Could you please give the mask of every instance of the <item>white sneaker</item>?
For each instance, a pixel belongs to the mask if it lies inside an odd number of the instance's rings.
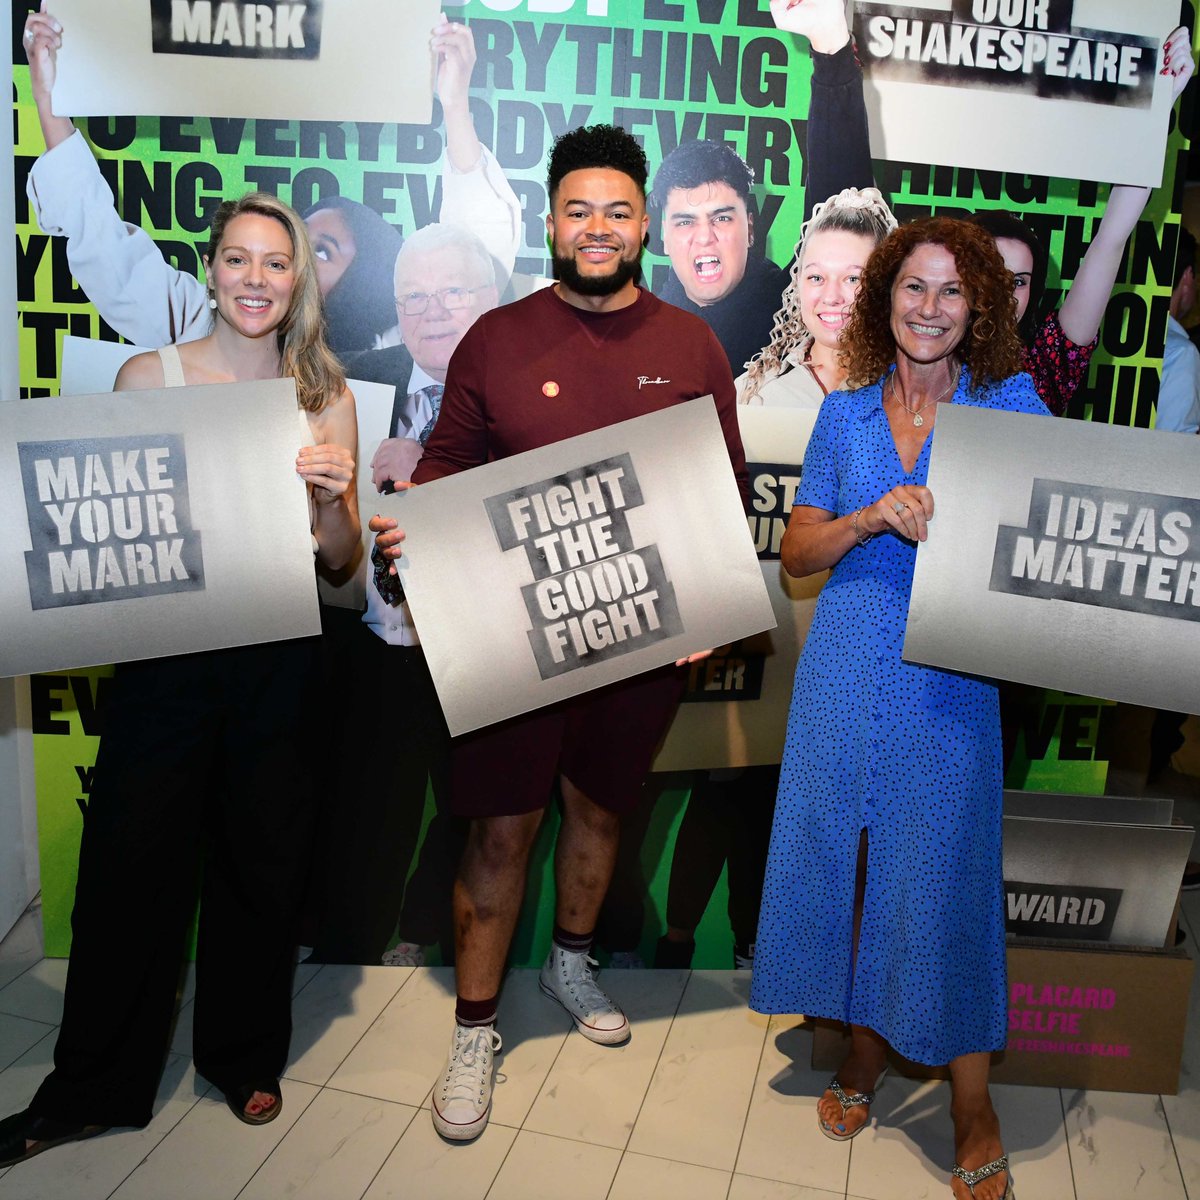
[[[560,1003],[572,1017],[580,1033],[591,1041],[602,1044],[614,1044],[625,1041],[630,1035],[629,1022],[622,1011],[595,982],[591,969],[599,964],[585,952],[566,951],[554,945],[539,975],[539,984],[543,993]]]
[[[418,944],[401,941],[390,949],[384,952],[381,959],[382,965],[420,967],[425,965],[425,959],[424,948]]]
[[[502,1040],[491,1025],[469,1027],[456,1024],[445,1073],[433,1091],[431,1103],[432,1120],[436,1131],[444,1137],[453,1140],[472,1140],[481,1134],[489,1119],[493,1085],[494,1066],[493,1055],[501,1049]]]

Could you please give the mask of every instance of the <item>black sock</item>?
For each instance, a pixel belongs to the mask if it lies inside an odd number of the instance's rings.
[[[498,995],[482,1001],[466,1000],[459,994],[456,1001],[455,1017],[458,1025],[474,1027],[496,1024],[498,1001]]]
[[[583,934],[570,932],[556,923],[553,930],[553,941],[556,946],[566,951],[576,953],[587,953],[591,949],[594,939],[594,930]]]

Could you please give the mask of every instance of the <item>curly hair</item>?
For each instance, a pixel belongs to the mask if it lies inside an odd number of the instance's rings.
[[[742,403],[754,396],[770,372],[780,372],[787,355],[810,336],[801,313],[801,282],[804,265],[804,251],[809,238],[818,233],[829,231],[845,232],[868,237],[877,245],[898,225],[880,192],[874,188],[848,188],[814,207],[809,220],[803,225],[792,261],[789,283],[783,292],[781,306],[774,316],[770,343],[747,364],[748,372]]]
[[[918,247],[927,244],[941,245],[952,254],[970,311],[967,327],[955,353],[964,362],[976,382],[1001,380],[1022,370],[1023,348],[1017,332],[1012,276],[1005,267],[992,237],[977,225],[955,218],[935,217],[918,220],[896,229],[878,246],[866,264],[858,295],[841,339],[841,360],[847,371],[849,386],[861,386],[878,380],[896,359],[896,343],[891,330],[894,284],[904,263]]]
[[[1048,256],[1045,248],[1030,228],[1013,213],[1002,210],[989,210],[969,215],[965,219],[989,232],[995,240],[1003,238],[1020,242],[1030,250],[1032,263],[1029,285],[1029,297],[1026,310],[1018,325],[1019,336],[1026,345],[1032,345],[1042,324],[1045,285],[1047,280]]]
[[[648,175],[648,166],[645,152],[634,137],[621,127],[604,124],[597,124],[571,130],[556,139],[549,155],[547,174],[547,191],[552,206],[560,182],[566,174],[576,170],[595,168],[607,168],[626,173],[644,193]]]
[[[724,182],[744,201],[748,200],[754,179],[753,169],[728,144],[709,140],[681,143],[665,157],[656,174],[650,197],[650,204],[660,209],[665,208],[668,194],[677,188],[689,191],[708,183]]]
[[[287,311],[277,331],[278,346],[281,360],[281,376],[295,379],[299,404],[305,411],[317,413],[340,396],[345,386],[345,376],[337,359],[326,343],[324,317],[313,252],[306,228],[298,214],[289,206],[269,193],[251,192],[236,200],[222,202],[214,213],[205,258],[206,265],[215,262],[227,225],[238,216],[252,214],[267,217],[280,223],[288,233],[292,248],[293,285]]]

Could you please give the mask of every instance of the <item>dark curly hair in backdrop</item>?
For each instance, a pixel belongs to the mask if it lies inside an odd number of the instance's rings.
[[[896,359],[896,344],[891,331],[892,289],[903,264],[916,248],[927,243],[944,246],[953,256],[970,310],[967,328],[956,352],[976,382],[1000,380],[1021,371],[1022,347],[1017,330],[1012,276],[1005,267],[991,234],[975,225],[959,219],[935,217],[914,221],[893,231],[873,252],[864,269],[861,285],[841,340],[841,359],[849,374],[848,385],[861,386],[878,380]]]

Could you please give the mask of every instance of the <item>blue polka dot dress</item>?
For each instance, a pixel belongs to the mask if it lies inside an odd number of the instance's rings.
[[[820,596],[796,675],[760,916],[750,1002],[761,1013],[800,1013],[866,1025],[912,1061],[938,1066],[964,1053],[1002,1049],[1006,1042],[1004,917],[1001,866],[1001,745],[996,686],[981,679],[901,661],[916,548],[896,535],[884,534],[850,550],[834,568]],[[850,392],[834,392],[824,401],[807,450],[796,502],[844,515],[872,503],[893,485],[926,483],[933,431],[910,474],[903,471],[882,402],[882,382]],[[953,402],[1027,413],[1047,413],[1027,374],[974,388],[965,369]],[[852,930],[857,852],[861,829],[868,830],[869,854],[857,964],[852,967]]]

